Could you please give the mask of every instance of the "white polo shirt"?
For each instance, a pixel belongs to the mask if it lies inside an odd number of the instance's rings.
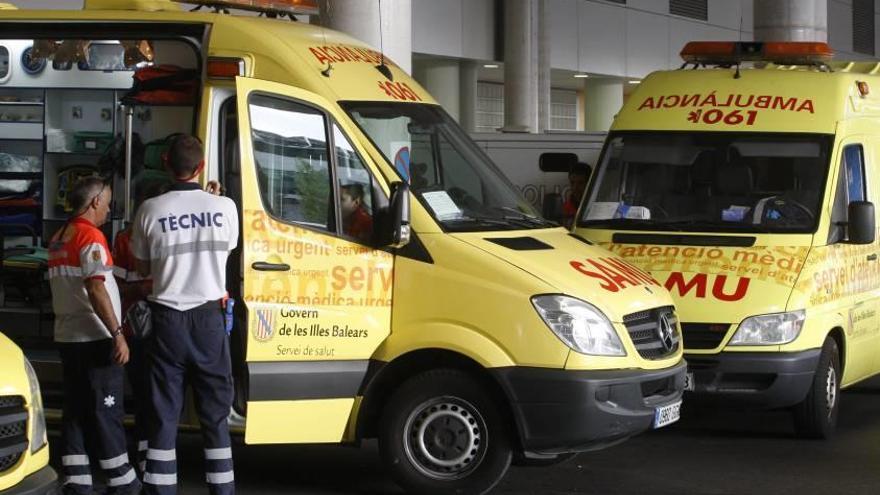
[[[180,311],[185,311],[211,301],[220,299],[226,295],[226,264],[229,252],[237,246],[239,233],[238,215],[235,204],[230,198],[216,196],[202,190],[197,183],[177,183],[169,192],[148,200],[141,205],[134,219],[131,243],[132,252],[136,258],[150,261],[153,290],[149,300]]]

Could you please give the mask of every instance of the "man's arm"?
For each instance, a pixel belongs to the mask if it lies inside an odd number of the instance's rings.
[[[93,277],[85,280],[84,283],[92,308],[111,334],[119,328],[120,324],[116,317],[114,309],[108,293],[104,284],[104,280],[99,277]],[[114,344],[113,361],[122,366],[127,363],[129,359],[129,350],[123,335],[119,334],[114,337]]]

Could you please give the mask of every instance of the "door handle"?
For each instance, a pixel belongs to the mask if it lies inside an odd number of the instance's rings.
[[[874,254],[867,255],[867,260],[870,261],[875,261],[878,259],[878,255],[876,253],[872,253]]]
[[[257,261],[252,264],[252,268],[256,270],[263,271],[286,271],[290,270],[290,265],[283,263],[272,263],[261,261]]]

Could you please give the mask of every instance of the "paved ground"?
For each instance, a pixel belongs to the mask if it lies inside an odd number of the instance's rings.
[[[837,437],[829,443],[794,439],[788,414],[779,412],[735,413],[686,407],[682,421],[672,426],[643,435],[608,450],[581,455],[562,465],[550,468],[512,468],[495,493],[558,495],[566,494],[701,495],[730,494],[880,494],[880,379],[876,379],[842,394],[840,423]],[[373,495],[402,493],[384,473],[374,443],[359,449],[340,447],[235,446],[237,489],[239,494],[270,494],[291,493],[313,495],[346,494]],[[181,459],[181,494],[206,493],[202,480],[201,445],[198,435],[181,435],[178,455]]]

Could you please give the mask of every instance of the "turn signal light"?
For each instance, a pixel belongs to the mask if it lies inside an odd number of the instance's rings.
[[[747,61],[760,61],[791,65],[809,65],[829,62],[833,56],[833,52],[827,43],[815,42],[732,42],[703,41],[699,42],[690,42],[685,45],[680,54],[683,60],[688,63],[711,64],[734,64]]]
[[[220,79],[231,79],[240,76],[244,76],[244,64],[243,60],[234,58],[209,58],[207,64],[207,75],[209,78]]]

